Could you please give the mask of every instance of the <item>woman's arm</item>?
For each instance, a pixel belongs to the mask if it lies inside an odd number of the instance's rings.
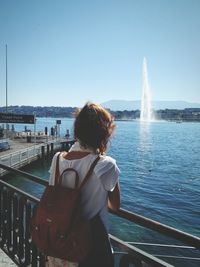
[[[109,192],[108,195],[108,205],[109,209],[111,209],[115,211],[117,211],[120,207],[120,189],[119,182],[118,182],[115,187],[114,190]]]

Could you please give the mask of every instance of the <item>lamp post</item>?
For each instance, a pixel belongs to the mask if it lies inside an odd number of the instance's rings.
[[[8,113],[8,82],[7,67],[7,43],[6,45],[6,113]],[[6,128],[5,130],[6,136],[7,139],[7,134],[8,124],[7,123],[5,124]]]
[[[8,87],[8,81],[7,76],[8,78],[7,71],[7,43],[6,46],[6,113],[8,113],[8,89],[7,91]]]

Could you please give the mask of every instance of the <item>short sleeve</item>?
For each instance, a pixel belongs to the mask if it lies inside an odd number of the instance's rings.
[[[49,180],[49,185],[54,185],[55,179],[56,162],[56,160],[59,154],[59,152],[57,152],[54,156],[52,160],[51,165],[49,171],[50,175]]]
[[[105,157],[101,157],[100,161],[99,161],[94,170],[94,171],[96,175],[100,179],[103,186],[106,191],[112,191],[115,187],[118,181],[119,177],[120,171],[117,165],[115,160],[112,158],[107,156]]]

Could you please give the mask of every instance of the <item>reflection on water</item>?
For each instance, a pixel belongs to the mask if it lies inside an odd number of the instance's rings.
[[[139,134],[138,153],[140,158],[139,161],[140,166],[144,173],[145,172],[149,172],[151,171],[153,166],[152,149],[153,144],[152,143],[151,124],[150,122],[140,122],[139,133]]]
[[[140,137],[139,141],[140,139],[139,144],[139,146],[141,150],[140,151],[145,153],[145,152],[149,151],[150,147],[150,140],[151,142],[150,135],[150,123],[146,122],[141,122],[140,124],[139,139]]]

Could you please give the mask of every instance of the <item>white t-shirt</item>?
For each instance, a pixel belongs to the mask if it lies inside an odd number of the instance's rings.
[[[93,172],[88,181],[84,186],[81,191],[81,201],[84,218],[90,219],[99,213],[100,216],[107,230],[108,229],[107,218],[108,191],[112,191],[118,181],[119,174],[120,172],[115,160],[108,156],[101,155],[100,159],[95,167]],[[79,176],[79,185],[83,180],[89,169],[91,165],[98,155],[91,153],[84,157],[80,159],[69,160],[64,158],[61,152],[59,162],[59,169],[60,175],[66,168],[73,168],[78,172]],[[68,187],[73,188],[75,183],[75,178],[74,173],[70,172],[66,177],[63,177],[62,185]],[[50,169],[50,173],[49,184],[54,185],[55,176],[56,164],[57,157],[59,153],[56,153],[53,158],[52,163]]]

